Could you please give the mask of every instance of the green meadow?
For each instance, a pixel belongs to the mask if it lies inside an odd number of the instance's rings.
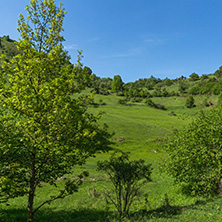
[[[208,199],[200,197],[189,197],[182,194],[179,187],[174,184],[173,178],[168,177],[161,172],[159,167],[161,163],[167,159],[167,155],[164,150],[163,144],[166,137],[170,135],[174,129],[180,130],[187,126],[199,111],[202,103],[205,97],[201,96],[195,96],[196,107],[191,109],[185,107],[185,102],[186,98],[182,97],[152,98],[155,103],[163,104],[167,110],[161,110],[149,107],[142,102],[138,103],[129,103],[132,105],[120,105],[117,100],[121,98],[115,95],[102,96],[97,94],[94,99],[95,103],[99,103],[102,99],[105,104],[95,107],[90,105],[89,112],[97,115],[100,111],[104,112],[100,121],[101,125],[105,122],[109,127],[109,131],[114,133],[113,138],[113,149],[119,149],[130,153],[131,159],[144,159],[147,163],[151,163],[153,170],[151,182],[144,186],[140,197],[132,204],[130,218],[126,218],[120,221],[217,221],[222,221],[222,198],[214,198]],[[103,192],[110,187],[107,175],[97,171],[96,166],[97,161],[106,159],[111,155],[108,153],[101,153],[88,160],[85,165],[74,168],[72,175],[63,175],[67,178],[73,178],[83,170],[87,170],[90,174],[83,183],[78,192],[71,195],[66,198],[54,201],[50,205],[46,205],[37,212],[35,216],[36,221],[47,221],[58,222],[65,221],[70,222],[75,221],[79,222],[90,221],[118,221],[114,207],[106,203]],[[19,222],[26,221],[27,215],[26,207],[27,205],[27,196],[12,199],[6,204],[0,204],[0,221],[11,222]],[[64,182],[63,180],[57,180],[57,188],[42,183],[38,189],[35,202],[36,205],[57,193]],[[98,195],[94,197],[93,190],[95,189]],[[216,101],[216,97],[210,97],[211,101]]]

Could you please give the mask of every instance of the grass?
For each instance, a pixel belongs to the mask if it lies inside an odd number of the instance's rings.
[[[131,217],[121,221],[213,221],[221,221],[222,213],[222,198],[215,198],[210,200],[199,197],[188,197],[183,195],[180,191],[180,187],[174,185],[173,179],[159,173],[159,164],[166,158],[166,154],[163,149],[161,143],[176,127],[179,130],[188,125],[192,118],[199,110],[204,97],[195,97],[197,104],[196,108],[189,109],[184,106],[186,98],[182,97],[156,98],[152,98],[155,103],[164,104],[167,110],[158,110],[147,106],[142,103],[125,106],[117,104],[119,97],[112,95],[107,96],[95,95],[95,103],[101,99],[107,104],[97,108],[91,107],[89,111],[96,114],[100,111],[105,111],[100,123],[108,123],[110,132],[115,132],[113,139],[115,142],[114,148],[131,152],[131,158],[134,159],[144,158],[146,162],[151,163],[153,168],[152,181],[143,188],[143,193],[147,193],[148,198],[147,202],[142,195],[132,206],[131,213]],[[103,193],[104,189],[108,189],[110,185],[106,175],[96,171],[96,161],[108,158],[110,154],[102,153],[93,158],[89,159],[84,166],[75,167],[73,175],[64,175],[67,177],[73,177],[83,170],[88,170],[90,173],[90,178],[86,179],[78,192],[64,199],[54,201],[51,205],[46,205],[37,212],[35,216],[36,220],[40,222],[47,221],[57,222],[58,221],[77,222],[92,221],[118,221],[115,215],[115,209],[111,206],[107,206]],[[26,209],[27,201],[27,197],[18,197],[10,200],[8,205],[0,204],[0,221],[11,222],[25,221],[27,214]],[[57,188],[44,184],[43,187],[38,189],[35,201],[36,205],[47,199],[56,192],[64,185],[64,181],[57,181]],[[93,197],[92,192],[93,186],[100,195],[97,197]],[[169,115],[172,111],[178,115],[174,116]],[[216,101],[217,97],[212,97],[211,100]],[[118,141],[119,138],[123,138],[123,142]],[[167,203],[166,198],[168,199],[169,203]]]

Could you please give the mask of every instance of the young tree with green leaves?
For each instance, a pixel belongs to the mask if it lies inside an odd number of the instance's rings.
[[[69,61],[69,57],[63,49],[62,43],[64,39],[61,35],[62,30],[63,19],[66,13],[61,4],[57,7],[54,0],[30,0],[30,5],[26,6],[27,14],[27,19],[21,14],[18,23],[18,30],[21,36],[17,44],[18,50],[22,52],[16,56],[9,62],[3,61],[0,76],[0,96],[1,100],[0,119],[0,190],[2,197],[6,199],[12,197],[28,194],[28,221],[34,221],[34,215],[38,209],[56,199],[64,197],[78,190],[80,180],[67,182],[63,190],[49,200],[45,200],[38,206],[34,206],[34,200],[36,193],[36,189],[41,182],[55,185],[56,179],[72,171],[75,165],[83,164],[88,157],[92,156],[98,151],[104,151],[108,149],[110,136],[105,127],[102,129],[98,127],[97,120],[101,117],[87,113],[87,106],[84,104],[89,104],[90,97],[81,97],[80,92],[89,84],[90,76],[87,68],[83,68],[81,61],[81,52],[79,53],[77,65],[73,66]]]
[[[132,204],[139,195],[142,186],[147,183],[151,181],[151,173],[152,171],[151,164],[145,164],[145,161],[141,159],[137,160],[129,160],[129,153],[122,152],[118,153],[119,152],[114,152],[111,156],[109,160],[101,161],[97,162],[97,168],[99,171],[103,171],[107,173],[110,181],[112,185],[112,190],[106,190],[105,194],[108,200],[114,205],[118,212],[120,218],[125,217],[129,215],[129,211]]]

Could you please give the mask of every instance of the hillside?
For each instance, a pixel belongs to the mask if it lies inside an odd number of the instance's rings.
[[[154,170],[152,176],[152,182],[143,188],[143,192],[148,195],[148,204],[142,197],[133,204],[132,209],[134,213],[133,219],[128,221],[182,221],[218,221],[222,214],[221,206],[222,199],[213,199],[209,202],[207,199],[199,197],[187,197],[181,193],[179,187],[174,186],[172,179],[159,172],[159,164],[166,159],[166,154],[162,147],[162,143],[167,135],[171,133],[173,129],[181,129],[187,125],[195,114],[200,110],[200,106],[190,109],[185,107],[184,103],[186,98],[180,97],[153,98],[154,101],[162,103],[166,106],[167,110],[160,110],[149,107],[142,103],[135,103],[130,106],[118,104],[118,100],[121,98],[113,94],[108,96],[100,95],[95,95],[94,103],[99,103],[102,99],[104,105],[95,106],[91,104],[89,111],[97,115],[101,111],[105,112],[101,120],[109,125],[109,132],[116,132],[112,139],[115,143],[114,147],[124,151],[131,152],[131,158],[136,159],[141,158],[152,164]],[[96,161],[108,158],[110,154],[105,153],[96,155],[96,158],[91,158],[84,166],[76,167],[72,175],[64,175],[68,178],[72,178],[84,169],[90,171],[90,176],[83,184],[79,192],[68,197],[45,206],[37,214],[38,221],[65,221],[81,221],[104,221],[109,214],[106,212],[107,206],[103,197],[104,189],[109,187],[110,185],[106,175],[96,171]],[[2,205],[0,212],[0,218],[4,221],[24,221],[26,217],[26,197],[18,197],[10,200],[9,205]],[[38,193],[36,197],[36,204],[56,193],[60,187],[66,181],[57,181],[57,191],[51,186],[44,184],[38,188]],[[89,196],[94,187],[101,196],[97,197]],[[166,207],[164,198],[167,193],[170,202],[170,206]],[[195,96],[196,101],[200,101],[204,98],[199,98]],[[109,221],[117,221],[110,216]],[[176,116],[169,115],[173,110]],[[110,211],[113,212],[114,208],[110,207]],[[146,208],[147,214],[144,213]]]
[[[2,36],[4,37],[0,37],[0,55],[3,54],[5,54],[7,59],[9,60],[14,56],[19,53],[14,40],[10,39],[10,37],[8,36]]]
[[[120,84],[113,85],[113,79],[109,78],[101,78],[92,73],[92,80],[88,88],[83,92],[87,97],[92,91],[95,93],[94,100],[89,106],[89,112],[95,115],[104,112],[100,121],[101,124],[106,123],[109,127],[109,131],[115,133],[112,138],[114,149],[119,149],[131,153],[131,158],[136,159],[143,158],[147,163],[151,163],[153,168],[152,181],[143,188],[143,192],[147,198],[141,195],[132,205],[132,214],[130,219],[125,219],[125,221],[195,221],[220,221],[222,214],[221,206],[222,202],[222,198],[213,198],[209,199],[201,197],[192,197],[182,194],[180,187],[174,185],[174,180],[161,172],[159,168],[160,164],[168,158],[163,145],[167,136],[171,135],[174,129],[180,130],[187,126],[195,116],[201,109],[209,109],[209,106],[218,104],[218,97],[221,92],[221,78],[220,69],[214,73],[204,76],[190,75],[189,78],[182,77],[173,80],[167,79],[163,80],[153,77],[138,80],[133,83],[125,83],[121,82],[121,77],[116,78]],[[114,207],[108,204],[104,195],[105,190],[110,187],[110,183],[107,178],[107,174],[96,171],[96,165],[97,161],[106,159],[111,155],[108,153],[98,153],[96,157],[88,160],[85,165],[75,167],[72,174],[63,177],[73,179],[81,172],[85,170],[89,171],[90,175],[84,182],[79,191],[63,199],[53,202],[49,205],[46,205],[35,214],[38,221],[75,221],[79,222],[94,221],[119,221],[115,217],[115,211]],[[25,195],[24,197],[12,198],[7,205],[1,203],[0,212],[0,221],[26,221],[26,213],[27,198]],[[37,187],[36,204],[48,199],[52,196],[57,194],[66,181],[58,180],[56,183],[58,189],[48,184],[42,183]],[[1,38],[0,53],[5,53],[8,60],[17,53],[14,41],[6,36]],[[196,104],[191,108],[186,107],[186,100],[192,95]],[[99,196],[92,196],[95,189]],[[91,73],[89,67],[87,72]]]

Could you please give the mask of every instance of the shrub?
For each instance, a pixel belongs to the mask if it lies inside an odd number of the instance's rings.
[[[193,73],[189,76],[191,81],[197,81],[199,79],[199,75],[195,73]]]
[[[119,99],[118,102],[119,104],[126,105],[126,104],[128,100],[126,99]]]
[[[155,107],[155,108],[159,109],[166,110],[165,106],[160,104],[156,104]]]
[[[145,102],[148,106],[159,109],[166,110],[165,106],[160,104],[155,104],[151,99],[147,99]]]
[[[130,207],[137,197],[138,197],[140,189],[143,185],[151,180],[151,165],[149,164],[146,165],[144,160],[140,159],[141,160],[130,160],[128,153],[123,152],[119,153],[115,152],[110,158],[109,160],[101,161],[97,162],[97,169],[100,171],[105,171],[108,175],[112,185],[112,190],[108,191],[105,191],[106,198],[114,205],[117,210],[120,217],[124,217],[129,215],[129,211]]]
[[[217,108],[212,108],[209,110],[202,111],[194,121],[186,128],[180,132],[176,131],[172,137],[170,137],[165,145],[165,147],[169,155],[169,159],[165,162],[164,171],[175,178],[177,182],[181,184],[185,193],[195,195],[212,195],[221,193],[222,177],[222,107]]]
[[[186,101],[186,104],[185,104],[187,108],[190,108],[195,107],[194,100],[193,96],[189,96]]]
[[[155,107],[155,103],[150,99],[146,99],[145,103],[149,106],[151,107]]]

